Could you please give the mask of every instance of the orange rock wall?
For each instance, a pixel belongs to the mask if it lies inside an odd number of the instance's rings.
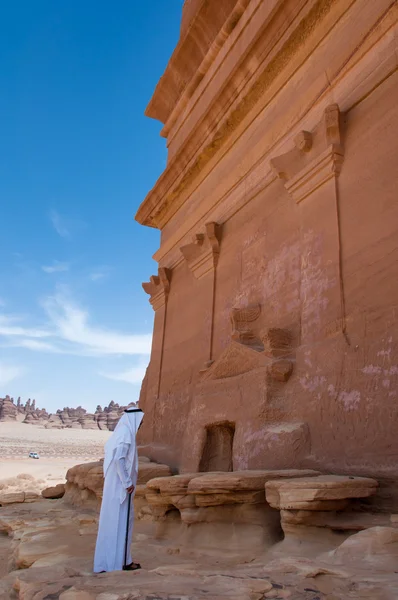
[[[251,0],[184,108],[170,129],[168,143],[173,152],[167,169],[138,212],[138,221],[162,229],[162,244],[155,257],[170,275],[167,289],[158,286],[152,356],[140,402],[146,414],[140,442],[151,449],[151,456],[183,471],[207,470],[201,457],[215,455],[212,470],[230,442],[233,469],[316,467],[341,473],[397,475],[398,451],[396,439],[398,366],[398,325],[396,317],[398,240],[397,168],[398,144],[398,83],[396,49],[398,10],[396,2],[357,0],[296,3],[297,16],[280,1]],[[281,359],[277,347],[267,351],[269,335],[275,330],[289,334],[289,349]],[[232,339],[231,310],[239,309],[240,324],[246,332]],[[206,232],[205,223],[220,224],[219,244]],[[246,322],[248,308],[260,306],[258,316]],[[172,170],[181,168],[176,181]]]

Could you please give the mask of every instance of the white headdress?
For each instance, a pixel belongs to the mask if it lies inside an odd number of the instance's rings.
[[[103,469],[105,476],[110,465],[114,457],[117,447],[122,444],[129,444],[129,449],[126,459],[126,468],[131,469],[136,452],[136,435],[143,418],[144,414],[142,410],[137,408],[128,408],[121,417],[112,435],[105,445],[105,453]]]

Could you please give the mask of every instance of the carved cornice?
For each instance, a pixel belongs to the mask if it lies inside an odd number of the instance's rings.
[[[161,132],[162,137],[168,138],[171,130],[192,97],[194,93],[207,73],[217,57],[226,40],[235,28],[244,11],[251,0],[238,0],[234,6],[232,11],[214,40],[203,59],[196,72],[185,88],[168,117]]]
[[[334,177],[339,175],[344,159],[344,151],[341,143],[340,112],[337,103],[326,107],[322,121],[312,132],[302,131],[294,138],[294,149],[282,155],[271,160],[271,166],[279,178],[284,181],[285,188],[298,204],[322,185]]]
[[[183,12],[183,20],[181,24],[181,37],[158,84],[151,100],[146,110],[146,115],[165,123],[174,111],[187,87],[191,89],[190,96],[198,85],[216,56],[227,36],[233,29],[229,24],[233,17],[238,20],[250,0],[220,0],[213,2],[200,0],[191,8],[184,5]],[[186,23],[189,18],[189,27]]]
[[[154,310],[156,311],[165,304],[169,293],[170,287],[171,272],[168,268],[159,267],[157,276],[151,276],[149,282],[144,282],[142,286],[144,290],[150,297],[150,302]]]
[[[221,233],[222,229],[221,225],[212,222],[205,225],[205,233],[196,234],[192,243],[182,246],[180,250],[195,278],[200,279],[208,273],[216,268],[218,261],[220,250]]]
[[[337,7],[335,18],[349,9],[341,0],[273,0],[267,3],[258,1],[255,8],[256,16],[250,19],[240,18],[229,37],[227,55],[232,59],[228,65],[222,52],[218,53],[212,69],[226,68],[224,84],[216,89],[209,105],[200,115],[200,122],[195,120],[193,125],[176,145],[169,157],[167,168],[140,206],[135,217],[138,222],[146,226],[163,229],[189,197],[193,183],[202,180],[210,162],[224,148],[232,144],[233,135],[251,110],[260,105],[277,77],[283,77],[286,82],[291,76],[290,62],[286,60],[287,56],[295,63],[303,44],[308,44],[308,53],[312,52],[313,32],[329,14],[335,4],[341,2],[342,6]],[[198,98],[215,79],[204,77],[185,108],[188,114],[188,108],[198,104]],[[244,59],[235,60],[234,49],[237,38],[241,40]],[[220,107],[223,107],[224,118],[220,119]],[[250,32],[246,37],[242,34],[250,27]],[[187,122],[180,116],[177,122]],[[242,86],[242,74],[246,83]],[[218,127],[213,126],[218,121]]]

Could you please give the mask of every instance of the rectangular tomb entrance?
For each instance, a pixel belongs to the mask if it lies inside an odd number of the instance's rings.
[[[204,472],[219,471],[228,472],[233,471],[233,443],[235,431],[235,423],[225,421],[220,423],[209,425],[206,428],[205,441],[199,467],[199,472]]]

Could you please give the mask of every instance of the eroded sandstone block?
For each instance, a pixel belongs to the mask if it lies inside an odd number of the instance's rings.
[[[291,479],[280,481],[270,481],[266,483],[266,497],[269,504],[275,508],[289,510],[302,509],[323,510],[338,510],[341,505],[340,503],[352,498],[364,498],[373,495],[376,491],[378,484],[376,480],[368,478],[331,475],[324,475],[314,478]],[[330,508],[326,508],[327,504],[322,503],[329,503]]]
[[[224,544],[233,546],[238,544],[250,547],[265,548],[279,540],[281,535],[279,512],[270,507],[265,500],[265,483],[270,479],[288,477],[306,477],[317,476],[319,472],[308,470],[297,470],[275,471],[269,470],[202,473],[187,474],[148,481],[146,497],[154,518],[159,523],[158,536],[170,535],[170,531],[185,544],[195,543],[199,546],[219,547]]]
[[[66,478],[65,501],[76,506],[84,506],[99,510],[102,497],[104,480],[103,471],[103,460],[74,466],[67,473]],[[161,465],[149,462],[144,462],[140,461],[139,466],[137,485],[137,490],[143,485],[154,477],[171,476],[170,468],[166,465]],[[138,496],[142,499],[142,493]]]
[[[4,493],[0,494],[0,504],[1,506],[11,504],[19,503],[23,503],[25,500],[25,492],[17,492],[13,493]]]

